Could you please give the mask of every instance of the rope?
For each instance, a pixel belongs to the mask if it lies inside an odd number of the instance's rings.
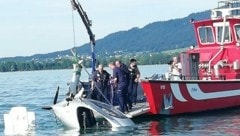
[[[72,8],[72,19],[73,33],[74,48],[75,50],[76,43],[75,29],[74,18],[74,13],[73,13],[75,9],[74,5]],[[96,90],[101,94],[107,103],[113,107],[110,101],[108,100],[97,86],[95,86]],[[82,64],[81,65],[86,72],[89,76],[90,78],[91,76],[91,74],[87,71],[86,67]],[[71,50],[72,54],[74,55],[76,59],[78,59],[77,57],[76,50],[75,52],[75,54],[73,50]],[[86,97],[89,98],[92,92],[92,90],[89,95]],[[93,44],[95,44],[91,42],[93,41],[90,41],[90,44]],[[93,46],[91,46],[91,50],[93,50]],[[77,1],[79,4],[78,0]],[[71,4],[73,5],[72,2]]]
[[[95,85],[94,90],[96,87],[96,90],[100,93],[107,103],[113,107],[112,104],[105,96],[102,92],[100,88],[96,86]],[[86,68],[82,63],[81,65],[86,72],[89,76],[90,77],[91,76],[89,72],[88,72]],[[87,98],[90,98],[91,94],[92,94],[93,90],[88,94]],[[92,80],[92,82],[93,82],[93,81]]]
[[[73,14],[74,10],[72,7],[72,21],[73,35],[73,39],[74,49],[76,46],[76,41],[75,28],[75,24],[74,21],[75,23],[74,16],[74,12]]]

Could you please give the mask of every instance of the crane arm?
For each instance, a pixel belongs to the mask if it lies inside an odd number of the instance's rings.
[[[77,10],[87,30],[88,36],[89,34],[91,48],[92,56],[92,72],[96,71],[95,70],[96,61],[95,54],[95,36],[92,31],[91,28],[92,23],[91,22],[88,18],[88,17],[86,13],[83,9],[80,3],[76,0],[71,0],[71,3],[73,7],[73,10]]]
[[[77,10],[87,30],[90,40],[93,45],[95,45],[95,36],[92,31],[91,29],[91,25],[92,25],[90,20],[89,20],[87,15],[85,11],[83,9],[81,5],[78,1],[74,0],[71,0],[72,5],[74,10]]]

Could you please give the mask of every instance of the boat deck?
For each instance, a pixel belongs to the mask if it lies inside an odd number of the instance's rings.
[[[133,118],[138,116],[143,115],[148,113],[150,109],[148,102],[138,102],[140,103],[136,103],[136,105],[133,105],[132,110],[126,114],[125,115],[129,118]]]

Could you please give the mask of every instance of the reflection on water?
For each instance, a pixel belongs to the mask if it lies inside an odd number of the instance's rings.
[[[168,117],[164,116],[159,116],[145,117],[134,119],[136,123],[140,125],[140,129],[146,130],[145,129],[144,127],[148,126],[148,130],[147,135],[218,135],[216,136],[223,135],[228,135],[239,136],[240,134],[240,108],[230,108],[232,109],[228,109],[208,112],[203,113],[199,113],[184,115],[180,115]],[[142,126],[139,124],[144,124],[146,125]]]
[[[82,134],[87,135],[99,135],[97,136],[104,135],[123,135],[130,134],[137,128],[135,127],[126,127],[116,128],[112,128],[109,126],[103,126],[105,125],[98,126],[97,124],[97,126],[90,128],[88,128],[83,130],[75,129],[64,129],[64,127],[63,127],[59,129],[58,130],[57,134],[63,136],[73,136],[84,135]]]
[[[137,126],[133,127],[113,128],[112,129],[104,125],[104,123],[96,127],[91,128],[84,130],[70,130],[62,129],[58,129],[57,134],[64,136],[76,136],[84,134],[85,135],[140,135],[138,136],[147,135],[155,136],[160,135],[174,135],[199,136],[197,135],[206,136],[212,135],[217,136],[223,136],[227,135],[232,136],[239,136],[240,132],[240,117],[239,119],[240,112],[240,108],[233,108],[231,109],[214,111],[212,112],[202,113],[183,115],[174,116],[170,117],[166,116],[144,116],[133,119]]]
[[[52,104],[54,96],[57,86],[60,86],[59,102],[64,97],[68,89],[66,83],[70,81],[71,79],[72,70],[59,70],[57,71],[42,71],[24,72],[4,73],[0,73],[0,135],[3,135],[4,126],[3,125],[3,114],[9,112],[10,108],[19,105],[25,106],[30,111],[34,111],[36,114],[36,126],[34,135],[38,136],[39,135],[69,136],[88,135],[99,135],[97,136],[106,135],[140,135],[138,136],[147,135],[187,135],[191,136],[200,135],[206,136],[211,135],[220,136],[222,135],[239,136],[240,132],[240,107],[236,108],[211,112],[194,114],[173,116],[171,117],[161,116],[141,117],[133,119],[136,125],[134,128],[129,127],[125,128],[111,129],[107,124],[101,124],[95,127],[85,130],[77,131],[79,130],[68,130],[63,127],[60,122],[56,120],[53,114],[49,111],[42,110],[40,107]],[[166,67],[157,65],[155,66],[144,66],[140,67],[143,77],[148,76],[158,71],[159,73],[164,72]],[[83,73],[81,77],[87,79],[87,74]]]

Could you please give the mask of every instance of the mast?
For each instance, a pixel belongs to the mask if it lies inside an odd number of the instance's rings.
[[[89,20],[87,15],[85,11],[83,9],[80,3],[76,0],[71,0],[71,3],[73,7],[73,10],[77,10],[77,11],[79,14],[81,18],[83,23],[84,23],[86,29],[89,36],[91,49],[92,63],[92,72],[95,71],[96,64],[95,51],[95,36],[92,31],[91,28],[92,24],[90,20]]]

